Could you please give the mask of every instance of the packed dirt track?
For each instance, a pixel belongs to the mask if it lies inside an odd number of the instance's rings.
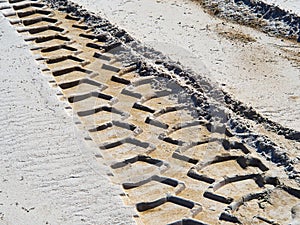
[[[76,11],[77,5],[67,2],[58,8],[52,8],[48,1],[37,1],[9,0],[0,2],[1,12],[28,44],[40,67],[43,74],[49,78],[49,84],[61,91],[57,94],[58,100],[69,103],[65,109],[79,129],[86,131],[85,141],[93,141],[99,148],[99,153],[94,156],[103,160],[110,168],[109,176],[111,181],[120,185],[123,189],[122,199],[126,205],[135,207],[136,211],[134,218],[137,224],[293,224],[300,224],[299,148],[300,136],[298,131],[284,127],[266,118],[211,84],[205,79],[195,79],[192,73],[184,69],[179,65],[163,58],[153,62],[138,54],[128,43],[132,42],[133,38],[107,21],[87,12]]]

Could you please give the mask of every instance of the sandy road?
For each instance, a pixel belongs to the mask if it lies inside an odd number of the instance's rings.
[[[136,208],[139,213],[135,216],[137,223],[146,224],[203,224],[228,223],[259,224],[263,221],[267,223],[284,223],[288,221],[295,221],[299,213],[297,205],[300,195],[297,182],[291,178],[297,178],[297,152],[291,150],[288,155],[283,153],[284,148],[290,149],[290,145],[278,146],[272,140],[278,141],[276,133],[253,130],[252,122],[238,117],[235,111],[224,110],[224,106],[214,103],[214,99],[207,97],[201,83],[191,83],[192,77],[178,67],[159,62],[154,65],[146,61],[134,61],[127,34],[118,30],[100,18],[94,18],[95,24],[100,24],[102,31],[112,30],[113,37],[106,33],[94,33],[92,28],[81,22],[82,14],[75,15],[56,11],[34,1],[28,5],[11,1],[4,14],[31,45],[32,53],[36,55],[44,73],[48,76],[50,83],[61,91],[58,96],[63,101],[69,103],[65,107],[79,127],[89,132],[74,137],[78,139],[83,136],[86,140],[93,141],[99,148],[81,155],[88,163],[86,169],[84,162],[72,158],[72,165],[68,164],[68,157],[62,156],[62,164],[48,165],[51,171],[58,166],[59,170],[55,175],[63,176],[62,181],[70,184],[73,188],[61,191],[59,182],[54,184],[53,198],[61,197],[62,202],[57,201],[60,210],[67,199],[77,207],[67,208],[64,216],[58,217],[72,222],[70,215],[75,214],[74,221],[79,220],[83,223],[100,223],[104,221],[118,225],[118,218],[129,215],[116,200],[107,205],[107,209],[97,208],[101,203],[95,201],[93,193],[104,193],[112,187],[100,186],[94,189],[96,174],[87,175],[90,168],[94,172],[103,169],[92,165],[96,158],[104,158],[101,162],[110,165],[112,172],[111,180],[123,186],[125,203]],[[80,171],[86,180],[85,185],[92,184],[82,191],[81,181],[72,181],[80,177]],[[70,125],[58,121],[59,131],[66,129],[70,132]],[[93,210],[100,210],[102,216],[98,222],[93,217],[98,212]],[[104,199],[105,204],[117,195],[113,193]],[[36,207],[22,207],[24,211],[30,213]],[[43,171],[42,164],[38,161],[36,167],[38,171]],[[69,151],[74,152],[69,142],[64,141]],[[35,173],[35,165],[29,163],[29,167]],[[117,210],[109,208],[111,203],[117,206]],[[46,182],[52,174],[45,174]],[[118,217],[114,213],[119,213],[118,208],[123,214]],[[68,133],[59,137],[71,137]],[[30,150],[20,147],[28,154]],[[69,199],[68,190],[73,198]],[[46,152],[41,151],[42,158]],[[71,10],[67,7],[60,10]],[[26,170],[26,165],[20,171]],[[4,102],[4,109],[8,104]],[[105,181],[102,185],[110,183]],[[58,147],[63,150],[63,146]]]

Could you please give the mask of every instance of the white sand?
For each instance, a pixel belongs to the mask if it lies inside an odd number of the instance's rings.
[[[101,161],[97,161],[94,155],[99,152],[98,148],[84,144],[83,135],[78,135],[78,131],[71,118],[65,111],[55,95],[55,91],[49,87],[46,77],[41,74],[26,44],[0,14],[0,92],[1,96],[0,107],[0,127],[1,131],[0,140],[0,224],[14,225],[53,224],[132,224],[132,211],[124,206],[119,196],[121,192],[119,187],[111,184],[106,175],[108,171]]]
[[[300,1],[298,0],[262,0],[265,2],[269,4],[273,4],[278,6],[282,9],[284,9],[293,13],[297,13],[295,14],[300,15]]]
[[[173,0],[146,0],[138,1],[116,0],[112,1],[108,0],[98,1],[72,0],[89,10],[99,14],[127,31],[134,37],[147,45],[159,50],[168,55],[174,60],[178,60],[184,65],[209,78],[218,85],[225,84],[224,89],[235,95],[235,98],[254,107],[259,112],[274,121],[293,129],[300,130],[300,64],[287,59],[284,49],[298,51],[298,48],[284,47],[293,45],[292,43],[274,38],[253,29],[235,24],[228,23],[210,16],[195,2],[188,0],[179,1]],[[256,39],[256,42],[245,44],[239,41],[230,41],[221,36],[222,32],[244,33]]]

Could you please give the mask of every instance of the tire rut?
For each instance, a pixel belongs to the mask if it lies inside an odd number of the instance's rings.
[[[60,99],[69,103],[67,110],[71,109],[74,116],[89,133],[90,137],[99,147],[99,151],[111,169],[113,175],[111,180],[122,185],[124,192],[123,200],[126,204],[135,205],[137,212],[136,220],[138,224],[228,224],[232,223],[249,224],[283,224],[291,220],[290,211],[299,203],[300,193],[299,186],[295,180],[289,178],[283,169],[260,155],[257,147],[249,144],[228,126],[222,113],[207,113],[209,104],[203,93],[191,93],[175,75],[173,71],[152,67],[141,61],[133,61],[129,63],[118,56],[120,52],[128,50],[126,45],[116,39],[112,40],[106,33],[96,33],[81,18],[68,13],[53,10],[41,1],[8,0],[6,4],[0,5],[3,14],[30,45],[32,53],[37,56],[37,61],[43,65],[42,70],[46,76],[52,77],[51,85],[59,86],[61,90]],[[279,207],[285,213],[274,213]]]

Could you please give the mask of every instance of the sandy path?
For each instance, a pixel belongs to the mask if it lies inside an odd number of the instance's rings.
[[[0,224],[18,225],[35,224],[132,224],[131,215],[132,211],[124,206],[119,196],[121,190],[109,182],[106,177],[107,170],[102,161],[96,161],[95,153],[99,153],[95,147],[84,144],[83,135],[79,137],[77,128],[73,124],[72,118],[68,116],[56,97],[54,92],[47,83],[47,79],[40,72],[36,63],[26,45],[4,18],[0,14],[0,93],[2,97],[0,104],[0,125],[1,129],[0,144]]]
[[[180,61],[184,65],[209,78],[219,86],[223,86],[225,90],[231,93],[239,100],[254,107],[259,112],[270,119],[287,127],[300,130],[300,80],[299,59],[297,55],[297,48],[286,47],[294,44],[274,38],[250,28],[225,22],[206,14],[198,4],[187,0],[179,2],[174,0],[162,1],[147,0],[141,1],[130,1],[120,0],[112,1],[104,0],[100,2],[94,1],[73,0],[89,10],[100,14],[127,31],[143,43],[163,52],[176,61]]]

